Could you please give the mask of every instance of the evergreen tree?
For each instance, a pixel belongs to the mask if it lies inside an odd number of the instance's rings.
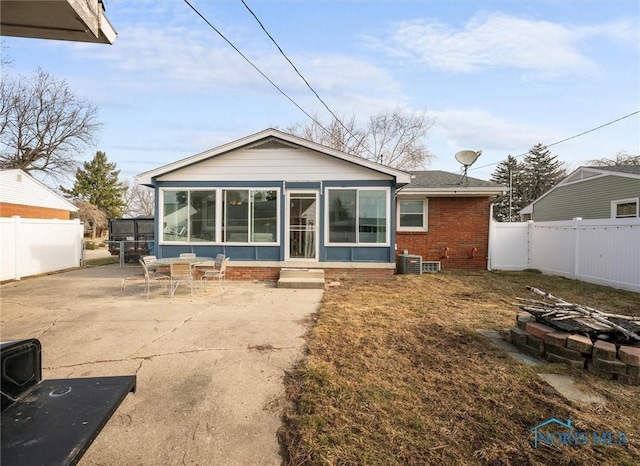
[[[553,156],[549,150],[543,144],[536,144],[528,152],[521,163],[517,161],[515,157],[509,155],[505,161],[499,163],[492,175],[491,180],[511,187],[511,197],[507,194],[497,198],[494,204],[494,219],[498,221],[519,221],[519,211],[556,185],[566,174],[564,163],[557,160],[557,156]]]
[[[97,150],[95,157],[89,162],[83,162],[83,168],[78,168],[76,172],[76,179],[72,189],[59,188],[65,195],[77,201],[79,200],[88,202],[102,211],[110,218],[122,216],[125,206],[124,195],[127,189],[125,184],[119,181],[120,170],[116,170],[116,163],[108,163],[106,153]]]
[[[553,156],[546,146],[539,143],[532,147],[523,159],[523,185],[521,186],[523,198],[523,208],[527,205],[555,186],[560,180],[566,176],[566,170],[564,167],[564,163],[557,160],[557,156]]]
[[[519,221],[518,211],[523,207],[522,202],[522,193],[520,188],[522,184],[523,170],[522,164],[518,162],[515,157],[509,155],[506,160],[499,163],[492,175],[491,181],[502,184],[508,187],[510,191],[503,195],[497,197],[494,203],[493,210],[494,219],[501,222]]]

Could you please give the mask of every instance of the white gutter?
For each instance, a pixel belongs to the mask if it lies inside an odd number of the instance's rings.
[[[505,189],[490,187],[454,187],[450,188],[406,188],[399,190],[397,194],[399,197],[420,196],[438,196],[442,197],[447,196],[487,196],[500,195],[506,193]]]

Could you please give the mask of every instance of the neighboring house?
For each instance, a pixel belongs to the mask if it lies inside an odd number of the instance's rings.
[[[78,211],[77,207],[22,170],[18,169],[10,169],[8,170],[0,170],[0,217],[8,217],[19,216],[23,218],[51,219],[70,220],[73,213]]]
[[[467,187],[459,184],[460,176],[441,172],[405,172],[338,151],[274,129],[268,129],[233,142],[138,175],[137,182],[154,188],[156,197],[156,256],[173,257],[184,251],[210,257],[223,253],[231,258],[230,278],[277,279],[281,268],[323,268],[327,277],[390,278],[394,273],[397,254],[406,249],[412,254],[425,254],[425,260],[440,260],[442,256],[434,253],[448,247],[453,263],[460,268],[486,268],[490,196],[501,193],[504,188],[496,184],[470,179]]]
[[[78,209],[71,203],[20,169],[0,170],[0,281],[15,280],[30,276],[78,267],[82,258],[83,226],[78,219],[69,219]]]
[[[569,220],[579,217],[585,220],[594,219],[636,218],[640,216],[640,165],[622,165],[618,166],[591,167],[587,166],[578,168],[554,187],[520,211],[522,220],[547,221]]]
[[[105,8],[103,0],[49,0],[45,1],[3,0],[0,3],[0,35],[30,38],[63,40],[107,44],[114,44],[117,34],[103,13]]]

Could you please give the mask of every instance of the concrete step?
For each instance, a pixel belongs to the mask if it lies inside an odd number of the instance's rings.
[[[325,284],[324,277],[324,271],[321,269],[282,269],[280,273],[280,277],[278,281],[278,288],[307,289],[324,289]]]
[[[324,289],[325,284],[323,280],[315,278],[298,278],[292,279],[283,278],[279,279],[277,284],[278,288],[301,289]]]
[[[290,279],[297,278],[316,278],[324,280],[324,269],[299,269],[291,268],[289,269],[285,268],[280,270],[280,278]]]

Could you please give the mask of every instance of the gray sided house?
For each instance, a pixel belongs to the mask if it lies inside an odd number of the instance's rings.
[[[487,243],[491,197],[504,191],[503,186],[471,179],[462,186],[459,175],[442,172],[405,172],[338,151],[274,129],[268,129],[241,139],[138,175],[137,182],[155,189],[156,203],[155,219],[156,255],[160,257],[176,257],[181,253],[192,252],[205,257],[213,257],[221,253],[231,258],[228,278],[271,280],[278,279],[281,269],[323,269],[327,279],[350,277],[377,279],[392,277],[396,267],[397,255],[405,250],[429,260],[441,260],[444,250],[447,264],[443,269],[486,269]]]
[[[522,220],[549,221],[570,220],[576,217],[586,219],[638,218],[640,214],[640,165],[628,165],[630,166],[580,167],[550,190],[520,211]]]

